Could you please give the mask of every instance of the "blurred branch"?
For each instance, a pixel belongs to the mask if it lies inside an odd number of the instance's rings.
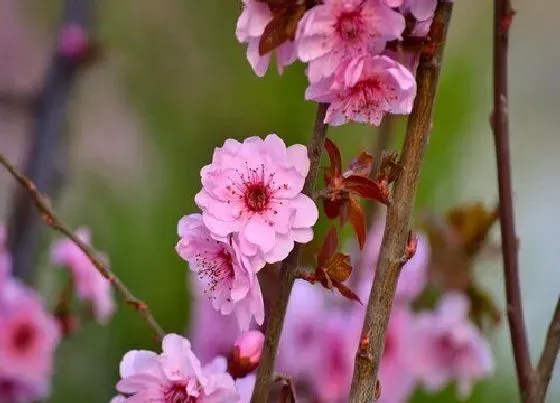
[[[373,139],[371,146],[370,153],[373,157],[373,163],[370,175],[371,179],[375,180],[381,164],[381,157],[383,153],[392,142],[396,134],[397,116],[390,114],[386,114],[383,118],[379,127],[372,137]],[[367,228],[369,228],[374,220],[379,208],[382,204],[372,201],[368,201],[365,207],[365,214],[367,222]]]
[[[533,370],[529,351],[523,311],[519,277],[517,244],[512,197],[511,169],[509,148],[508,85],[508,52],[509,30],[513,15],[510,0],[494,0],[493,54],[493,110],[491,122],[495,143],[499,193],[499,213],[501,230],[502,250],[507,307],[507,314],[521,400],[525,403],[529,397]]]
[[[452,12],[452,3],[439,0],[430,33],[435,46],[434,51],[422,53],[417,71],[417,93],[412,112],[408,119],[406,134],[400,161],[402,170],[394,185],[392,203],[388,206],[385,230],[380,250],[376,273],[372,286],[365,316],[358,350],[356,355],[349,402],[353,403],[374,402],[380,360],[383,350],[392,305],[401,268],[410,256],[407,252],[409,239],[409,229],[419,177],[420,170],[431,127],[437,85],[442,63],[442,59],[446,35]]]
[[[21,110],[25,111],[31,109],[35,103],[37,98],[36,94],[32,93],[23,93],[11,91],[4,90],[0,90],[0,109],[13,110]]]
[[[555,309],[546,337],[544,348],[538,363],[536,373],[537,377],[531,402],[538,403],[544,403],[545,401],[547,389],[552,376],[553,371],[558,355],[560,348],[560,298],[559,296]]]
[[[265,342],[256,375],[256,380],[251,403],[261,403],[267,401],[272,381],[273,370],[279,341],[284,322],[289,298],[296,277],[303,244],[296,244],[293,250],[282,263],[281,272],[276,300],[272,305],[269,314],[265,337]],[[310,161],[310,168],[303,189],[303,193],[309,196],[313,194],[315,182],[319,168],[324,143],[328,126],[323,122],[329,104],[318,104],[313,133],[307,148]]]
[[[92,21],[93,0],[67,0],[64,13],[51,59],[51,64],[45,77],[43,86],[33,103],[32,111],[34,120],[29,147],[26,157],[24,172],[36,185],[40,191],[55,199],[59,193],[68,159],[67,151],[64,142],[68,100],[75,80],[76,74],[87,61],[84,57],[91,44],[90,35]],[[34,210],[32,204],[21,190],[15,192],[11,204],[8,226],[8,246],[12,255],[14,276],[25,278],[31,275],[36,261],[40,238],[40,218]],[[5,101],[23,102],[28,100],[16,94],[7,94]]]
[[[119,277],[118,278],[98,256],[93,249],[78,238],[57,216],[50,206],[50,202],[48,198],[38,190],[32,181],[22,174],[7,160],[3,154],[0,154],[0,164],[4,166],[9,173],[15,178],[29,198],[32,204],[38,211],[43,221],[52,228],[65,236],[78,246],[100,273],[104,277],[109,281],[117,292],[120,293],[126,303],[134,308],[143,318],[158,339],[161,339],[165,334],[161,327],[156,321],[146,303],[140,300],[133,295]]]

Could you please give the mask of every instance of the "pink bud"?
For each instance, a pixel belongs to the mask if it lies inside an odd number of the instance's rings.
[[[59,34],[57,46],[57,51],[62,55],[77,60],[82,58],[88,51],[90,45],[88,35],[85,29],[80,24],[72,23],[62,27]]]
[[[257,368],[263,348],[264,342],[264,335],[259,331],[248,331],[241,334],[237,339],[228,358],[228,371],[235,380],[246,376]]]
[[[238,349],[239,353],[239,358],[242,360],[248,360],[250,363],[255,364],[259,362],[260,356],[262,352],[264,343],[264,335],[259,331],[248,331],[241,334],[237,339],[234,345],[234,347]]]

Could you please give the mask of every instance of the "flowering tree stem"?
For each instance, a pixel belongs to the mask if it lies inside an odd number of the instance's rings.
[[[273,371],[278,345],[282,330],[290,294],[296,277],[302,249],[302,244],[297,244],[282,264],[280,274],[278,294],[269,311],[264,346],[257,371],[256,380],[253,394],[250,403],[262,403],[267,401],[273,377]],[[310,160],[310,168],[302,192],[310,197],[313,193],[314,188],[328,126],[324,122],[325,115],[328,105],[322,103],[318,105],[315,121],[313,135],[308,145],[308,153]]]
[[[508,96],[508,67],[507,60],[509,33],[509,27],[512,16],[512,8],[509,0],[494,0],[493,57],[493,103],[492,126],[495,141],[499,196],[499,212],[501,232],[502,250],[507,307],[507,314],[521,400],[526,403],[531,385],[532,369],[523,314],[519,275],[517,249],[517,241],[515,229],[512,196],[511,169],[509,147]]]
[[[151,329],[158,340],[164,337],[164,332],[153,316],[147,304],[133,295],[120,278],[115,275],[102,260],[98,257],[96,252],[77,237],[58,217],[51,207],[49,199],[44,195],[38,191],[34,183],[24,175],[17,170],[6,158],[3,154],[0,154],[0,163],[17,181],[26,191],[36,209],[38,210],[44,222],[53,229],[57,231],[65,236],[78,246],[100,273],[104,277],[109,281],[117,292],[121,294],[127,304],[131,306],[140,314]]]
[[[557,359],[560,348],[560,297],[559,297],[556,305],[554,314],[547,333],[543,350],[537,366],[536,373],[537,378],[535,384],[531,401],[533,403],[544,403],[549,382],[551,378],[555,363]]]
[[[374,281],[371,290],[363,325],[361,338],[356,356],[349,403],[375,402],[376,381],[399,274],[405,260],[408,235],[420,170],[431,127],[434,103],[447,30],[452,12],[452,3],[439,1],[430,33],[431,40],[434,41],[435,49],[431,52],[426,51],[421,54],[417,74],[417,93],[412,112],[409,118],[401,158],[401,172],[394,185],[393,192],[393,199],[387,210],[387,219]]]
[[[57,195],[62,185],[65,167],[68,161],[67,148],[65,144],[65,130],[68,100],[78,72],[84,65],[81,61],[64,58],[55,47],[42,89],[32,103],[28,101],[24,103],[25,97],[20,97],[22,105],[30,104],[32,107],[33,127],[29,137],[30,142],[25,164],[25,174],[35,183],[39,190],[54,199]],[[35,265],[41,238],[40,218],[34,210],[31,202],[24,192],[16,192],[12,198],[10,218],[8,225],[8,246],[12,255],[13,276],[25,278],[30,276]],[[90,0],[66,0],[64,14],[60,24],[61,28],[70,24],[76,24],[91,32],[94,3]]]

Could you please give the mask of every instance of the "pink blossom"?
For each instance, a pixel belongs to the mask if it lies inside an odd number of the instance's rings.
[[[234,347],[237,351],[240,359],[245,360],[252,364],[258,364],[264,345],[264,341],[265,339],[264,334],[259,331],[254,330],[242,333],[237,339],[234,345]]]
[[[7,377],[0,376],[0,403],[24,403],[33,402],[47,398],[50,391],[50,385],[47,380],[43,380],[31,382],[22,380],[17,378]]]
[[[296,55],[294,43],[290,41],[285,42],[276,49],[263,55],[259,54],[259,43],[266,27],[273,17],[268,5],[266,3],[255,0],[243,0],[243,11],[238,20],[236,30],[236,35],[239,42],[248,44],[247,53],[247,59],[258,77],[262,77],[266,73],[273,52],[275,52],[277,64],[277,69],[279,74],[283,73],[284,67],[292,63],[296,60]]]
[[[310,84],[305,94],[306,99],[321,102],[330,102],[324,122],[336,126],[352,121],[379,125],[385,113],[400,114],[407,114],[411,112],[416,92],[416,81],[411,72],[399,63],[386,56],[363,57],[354,59],[340,66],[333,78],[325,79]]]
[[[151,351],[135,350],[127,352],[120,363],[120,373],[121,379],[117,384],[117,390],[124,395],[119,397],[120,401],[141,402],[146,402],[150,401],[166,403],[192,402],[209,403],[237,403],[239,398],[232,378],[227,374],[225,358],[218,358],[203,367],[192,351],[189,341],[181,336],[174,334],[169,334],[164,337],[162,344],[163,352],[159,355]]]
[[[413,315],[407,304],[403,305],[395,305],[392,310],[383,353],[380,365],[379,379],[382,387],[379,403],[395,403],[406,402],[413,391],[416,381],[407,364],[407,355],[410,348],[409,344],[410,340],[409,335],[411,331]]]
[[[289,303],[287,316],[279,348],[279,370],[296,379],[309,384],[315,397],[323,403],[337,403],[344,400],[348,395],[356,350],[363,319],[363,311],[357,304],[331,305],[329,296],[321,289],[299,281],[294,287]]]
[[[214,150],[212,163],[203,167],[201,173],[203,189],[195,196],[195,201],[201,209],[204,223],[211,233],[213,238],[229,242],[228,235],[234,235],[241,254],[249,257],[253,268],[261,268],[265,262],[273,263],[284,259],[293,248],[294,242],[307,243],[313,238],[313,227],[318,217],[318,210],[312,199],[301,193],[310,164],[306,148],[302,145],[294,145],[287,147],[281,138],[274,134],[269,134],[264,140],[258,137],[247,138],[241,143],[236,140],[228,139],[223,146]]]
[[[70,269],[77,294],[80,298],[91,303],[98,322],[103,323],[107,323],[109,319],[115,311],[115,305],[111,285],[107,279],[103,277],[89,259],[74,242],[68,239],[62,239],[51,245],[51,259],[53,264],[66,267]],[[79,228],[76,232],[76,236],[85,243],[91,245],[91,238],[89,230],[85,228]],[[106,262],[108,261],[107,256],[101,255],[102,259]]]
[[[468,313],[469,307],[467,298],[461,294],[448,294],[443,296],[437,309],[433,312],[425,312],[418,315],[413,330],[410,332],[412,351],[409,355],[411,367],[414,373],[422,382],[428,391],[438,391],[445,387],[448,382],[457,381],[459,395],[464,398],[470,395],[473,382],[480,379],[490,376],[493,371],[493,359],[489,344],[483,337],[478,330],[468,319]]]
[[[308,11],[299,23],[296,38],[296,45],[298,57],[305,62],[309,62],[307,73],[311,84],[330,76],[346,61],[359,57],[380,54],[385,48],[387,41],[399,39],[405,27],[405,21],[403,16],[390,8],[381,0],[325,0],[323,4],[315,6]]]
[[[417,232],[416,236],[418,241],[415,255],[405,264],[401,270],[397,286],[396,295],[396,302],[401,304],[410,302],[422,293],[427,283],[428,277],[428,266],[430,259],[430,248],[428,240],[425,234]],[[361,277],[359,292],[360,297],[364,300],[368,300],[372,282],[372,277],[375,273],[385,224],[385,219],[381,219],[373,224],[368,234],[367,240],[359,260],[359,269]]]
[[[35,292],[15,280],[10,280],[0,291],[0,378],[9,378],[26,383],[42,383],[49,379],[52,371],[53,355],[60,338],[59,330],[55,319],[46,311],[40,298]]]
[[[399,10],[404,14],[409,13],[413,15],[416,21],[412,34],[416,36],[423,36],[427,35],[432,23],[434,14],[437,4],[437,0],[405,0]]]
[[[213,307],[223,315],[235,314],[241,331],[248,329],[252,316],[261,325],[264,321],[264,303],[256,273],[246,256],[240,253],[237,241],[233,239],[228,243],[213,239],[208,229],[204,226],[202,214],[190,214],[182,218],[178,224],[178,233],[181,238],[176,246],[177,253],[188,262],[191,270],[197,273],[212,301]]]
[[[75,23],[70,23],[62,26],[58,37],[57,50],[60,54],[73,60],[78,61],[85,56],[89,48],[90,44],[87,31],[82,25]]]
[[[250,402],[254,388],[256,377],[253,373],[243,378],[238,379],[235,381],[237,390],[240,395],[239,403],[250,403]]]

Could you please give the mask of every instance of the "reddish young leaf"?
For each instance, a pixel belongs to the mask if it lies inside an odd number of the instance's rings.
[[[328,264],[324,267],[327,275],[334,282],[342,282],[348,279],[352,272],[351,260],[349,255],[342,253],[338,252],[326,263]]]
[[[341,175],[341,155],[339,149],[334,142],[327,137],[325,139],[324,146],[327,153],[329,157],[330,163],[331,176],[336,177]]]
[[[367,199],[376,200],[382,203],[387,204],[387,195],[383,191],[379,184],[366,177],[356,175],[352,175],[344,179],[344,185],[347,190],[354,192]]]
[[[289,40],[294,41],[297,28],[299,22],[305,13],[306,7],[304,1],[302,4],[298,4],[293,8],[290,9],[291,13],[290,12],[289,18],[286,24],[285,29],[286,34]]]
[[[275,15],[266,27],[259,43],[259,55],[264,55],[275,49],[289,39],[286,30],[286,25],[289,23],[290,15],[286,12]]]
[[[341,295],[342,295],[347,298],[358,302],[362,305],[364,305],[363,304],[358,296],[347,286],[341,283],[337,282],[333,282],[335,288],[337,288]]]
[[[324,239],[321,248],[317,257],[317,266],[324,266],[328,264],[329,260],[333,257],[335,253],[338,248],[338,236],[335,228],[331,226],[331,228]]]
[[[359,245],[360,250],[362,249],[365,243],[366,238],[365,217],[361,206],[359,202],[354,198],[350,198],[348,205],[349,220],[357,237]]]
[[[345,178],[352,175],[356,175],[365,177],[369,176],[372,168],[373,162],[373,156],[366,152],[361,152],[361,154],[357,157],[352,160],[347,170],[344,174]]]
[[[342,202],[341,200],[336,200],[332,201],[329,199],[324,199],[323,202],[324,212],[328,219],[334,219],[339,216],[341,212]]]

